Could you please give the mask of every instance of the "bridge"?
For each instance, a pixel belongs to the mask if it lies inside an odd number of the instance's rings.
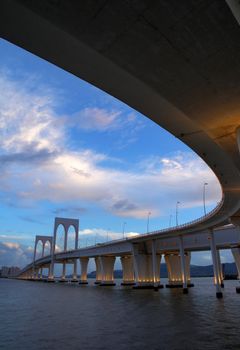
[[[89,2],[59,1],[3,0],[0,5],[0,33],[3,38],[47,60],[89,82],[119,99],[156,122],[189,146],[206,162],[216,175],[222,188],[222,200],[211,214],[194,223],[165,232],[161,232],[162,237],[173,237],[180,242],[180,252],[184,248],[183,243],[187,235],[196,235],[207,230],[211,236],[212,251],[216,248],[215,241],[219,227],[230,223],[240,226],[240,99],[240,61],[239,57],[240,19],[240,6],[237,0],[190,1],[186,0],[179,1],[167,0],[149,2],[145,1],[103,1]],[[139,238],[145,248],[150,240],[154,242],[159,239],[160,233],[152,233],[150,237],[135,238],[132,242],[134,249],[141,251]],[[136,252],[135,266],[139,259],[147,270],[147,259]],[[216,281],[217,294],[221,296],[220,282]],[[214,267],[218,270],[216,254],[213,254]],[[112,260],[111,249],[116,244],[108,243],[109,253]],[[187,284],[185,275],[183,282],[185,290]],[[184,255],[180,254],[180,260],[184,261]],[[152,242],[154,251],[157,247]],[[125,245],[130,242],[120,242]]]
[[[135,289],[150,288],[157,290],[163,286],[160,281],[160,269],[161,257],[164,256],[167,267],[169,283],[166,286],[171,288],[182,287],[184,293],[188,293],[188,287],[192,286],[190,278],[190,266],[191,252],[211,250],[214,274],[214,282],[216,286],[216,297],[222,297],[223,278],[224,280],[219,250],[222,249],[231,249],[237,268],[239,278],[240,276],[240,228],[231,224],[212,230],[200,230],[196,235],[196,232],[187,234],[177,237],[171,234],[174,230],[178,231],[178,227],[173,228],[171,231],[167,229],[148,233],[131,238],[120,239],[83,248],[78,248],[78,231],[79,223],[77,219],[55,218],[54,233],[53,237],[49,236],[36,236],[33,262],[25,267],[19,274],[18,278],[32,280],[43,280],[42,271],[43,268],[48,268],[48,276],[47,281],[52,282],[56,281],[54,274],[54,264],[62,264],[62,272],[61,279],[57,282],[67,282],[66,275],[66,264],[73,264],[72,283],[87,284],[87,270],[89,259],[94,258],[96,266],[96,279],[95,284],[102,286],[111,286],[115,285],[114,278],[114,265],[116,257],[120,257],[123,273],[123,278],[122,285],[133,285]],[[62,225],[64,228],[64,248],[62,252],[56,251],[56,243],[58,227]],[[75,230],[75,250],[67,250],[68,234],[71,225]],[[42,242],[42,257],[36,260],[36,253],[38,242]],[[51,251],[50,255],[44,256],[44,249],[46,241],[50,243]],[[78,279],[77,260],[79,260],[81,268],[80,279]]]

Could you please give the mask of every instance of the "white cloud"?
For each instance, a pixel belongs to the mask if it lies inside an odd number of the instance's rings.
[[[175,206],[177,199],[185,209],[202,205],[202,187],[204,182],[208,182],[206,197],[207,204],[213,204],[220,199],[220,187],[214,175],[201,159],[189,153],[181,153],[168,157],[160,157],[152,156],[138,164],[132,165],[129,170],[117,170],[105,164],[108,159],[108,154],[100,154],[89,149],[73,151],[67,146],[67,133],[61,118],[54,112],[54,98],[30,92],[25,88],[3,76],[0,79],[0,86],[2,93],[0,99],[0,160],[2,165],[0,188],[3,192],[16,196],[16,200],[23,202],[31,202],[43,200],[59,203],[66,201],[85,202],[91,202],[100,206],[111,213],[124,217],[145,218],[147,212],[151,211],[152,217],[167,213]],[[109,130],[120,127],[122,119],[120,112],[110,112],[96,108],[87,108],[78,115],[81,126],[87,129]],[[125,123],[130,123],[135,119],[135,115],[129,115]]]
[[[76,126],[77,125],[80,128],[85,130],[89,130],[104,131],[116,129],[120,127],[121,127],[120,120],[121,112],[119,111],[109,111],[105,109],[99,108],[93,107],[95,108],[85,108],[72,116],[72,120]]]
[[[50,153],[57,151],[63,139],[63,131],[61,123],[57,121],[56,116],[52,107],[52,98],[45,95],[40,96],[30,92],[19,84],[3,76],[0,76],[0,88],[1,92],[0,99],[0,146],[3,151],[16,154],[26,151],[37,152],[44,150]]]
[[[100,228],[95,228],[91,229],[87,229],[81,230],[79,232],[79,240],[81,245],[81,240],[86,241],[86,239],[88,239],[88,243],[92,243],[97,237],[98,242],[104,242],[108,239],[109,240],[113,240],[122,239],[123,237],[123,233],[121,232],[117,232]],[[128,232],[126,231],[124,235],[125,239],[126,237],[130,238],[136,236],[140,235],[139,234],[138,232]]]
[[[23,267],[32,261],[33,257],[33,253],[32,249],[26,246],[17,243],[9,242],[0,242],[0,266],[16,266]]]
[[[72,125],[76,126],[81,129],[88,131],[97,131],[101,132],[118,130],[122,129],[126,129],[130,127],[132,132],[134,132],[139,128],[143,127],[142,123],[137,119],[135,113],[129,113],[128,115],[124,114],[119,110],[108,110],[103,108],[95,107],[88,107],[79,111],[67,119]]]
[[[23,236],[19,235],[4,234],[0,234],[0,239],[16,240],[20,241],[23,240],[27,240],[32,239],[32,235],[21,235]]]

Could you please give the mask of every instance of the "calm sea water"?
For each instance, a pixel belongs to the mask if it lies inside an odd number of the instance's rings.
[[[195,287],[191,288],[188,295],[183,295],[181,290],[163,289],[158,292],[150,290],[133,290],[129,287],[103,287],[91,285],[83,286],[67,284],[52,284],[12,280],[0,279],[0,349],[79,349],[83,350],[88,349],[177,349],[240,349],[240,294],[236,294],[235,289],[238,281],[225,281],[224,299],[218,300],[215,296],[215,289],[212,283],[212,278],[193,279]]]

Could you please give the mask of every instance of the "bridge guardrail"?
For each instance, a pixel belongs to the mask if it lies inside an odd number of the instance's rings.
[[[95,248],[98,246],[110,245],[108,243],[126,242],[124,241],[134,239],[140,236],[143,237],[149,237],[150,235],[154,235],[160,233],[165,233],[169,231],[177,231],[185,228],[190,227],[198,223],[203,222],[207,219],[211,218],[221,207],[223,204],[224,200],[224,196],[223,195],[221,200],[216,207],[205,215],[199,218],[183,224],[182,225],[174,226],[170,228],[166,228],[145,233],[144,234],[127,237],[123,239],[117,239],[107,242],[99,243],[95,245],[89,246],[82,248],[81,247],[77,249],[68,250],[63,252],[58,252],[54,254],[63,255],[65,255],[63,254],[74,252],[80,249],[91,249]],[[43,261],[47,258],[51,257],[51,255],[49,255],[41,258],[29,264],[23,269],[19,272],[18,276],[25,271],[26,271],[32,267],[34,263],[37,264],[41,263],[41,261]]]

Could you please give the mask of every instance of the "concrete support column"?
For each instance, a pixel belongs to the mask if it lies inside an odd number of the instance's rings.
[[[36,270],[33,262],[33,265],[31,275],[31,279],[35,279],[36,274]]]
[[[240,279],[240,248],[232,248],[231,250],[236,266],[238,274],[238,279]]]
[[[90,259],[86,257],[82,257],[78,260],[80,261],[81,271],[81,277],[79,283],[80,284],[88,284],[87,277],[87,269],[89,260]]]
[[[77,259],[75,259],[73,263],[73,277],[71,281],[72,282],[78,282],[77,275]]]
[[[45,241],[42,246],[42,259],[44,257],[45,247]]]
[[[36,279],[36,271],[35,267],[36,253],[37,244],[38,242],[36,238],[35,239],[34,252],[33,259],[33,263],[32,278],[35,279]]]
[[[221,287],[224,288],[224,282],[223,282],[224,280],[223,271],[221,262],[220,251],[221,250],[217,249],[217,259],[219,274],[220,275]]]
[[[36,278],[34,279],[39,280],[39,278],[40,272],[39,274],[40,270],[37,266],[36,271]]]
[[[62,264],[62,275],[60,281],[61,282],[65,282],[66,280],[66,264],[65,260]],[[64,250],[62,251],[66,252],[67,250],[67,245],[68,231],[67,231],[65,226],[63,224],[64,228]]]
[[[154,260],[155,276],[155,286],[158,287],[160,283],[160,261],[161,257],[160,255],[156,255],[152,258],[152,254],[148,254],[140,252],[139,253],[138,245],[134,243],[133,248],[133,258],[134,266],[135,280],[136,284],[134,287],[135,289],[140,288],[154,288],[153,266],[153,262]]]
[[[152,240],[152,276],[154,289],[157,290],[161,287],[161,288],[163,287],[160,283],[160,269],[161,255],[157,255],[156,244],[156,240]]]
[[[52,259],[50,267],[49,271],[50,270],[48,278],[49,283],[50,282],[54,282],[54,259],[52,256]]]
[[[113,256],[102,256],[101,255],[100,260],[102,275],[101,286],[110,286],[115,285],[114,280],[114,267],[115,259],[117,259]]]
[[[182,279],[183,289],[183,293],[186,294],[188,293],[187,282],[186,265],[186,261],[184,252],[183,237],[181,236],[180,235],[179,240],[180,255],[181,265],[181,271]]]
[[[36,258],[36,252],[37,244],[38,242],[36,238],[35,240],[34,251],[33,262],[35,262]]]
[[[61,280],[59,281],[65,282],[66,280],[66,262],[63,262],[62,267],[62,271]]]
[[[56,221],[55,219],[54,227],[53,240],[51,242],[51,261],[49,274],[48,278],[48,282],[54,282],[54,256],[56,243],[56,239],[57,229]]]
[[[122,266],[123,276],[123,282],[120,284],[125,285],[133,285],[135,284],[134,277],[133,257],[129,255],[130,256],[124,256],[120,258]]]
[[[234,258],[235,263],[237,268],[238,275],[238,279],[240,279],[240,248],[232,248],[231,251]],[[240,291],[240,287],[236,287],[236,291],[239,295]]]
[[[133,244],[132,249],[133,261],[134,273],[135,279],[135,283],[138,284],[139,282],[139,273],[138,268],[137,257],[136,257],[138,253],[138,246],[135,244]]]
[[[38,279],[37,278],[37,267],[35,265],[34,270],[34,280]]]
[[[96,279],[95,284],[100,284],[102,280],[102,270],[100,261],[100,257],[96,257],[95,259],[96,269]]]
[[[215,241],[214,233],[211,229],[210,236],[210,238],[211,252],[213,264],[214,276],[214,281],[216,288],[216,297],[218,298],[222,298],[221,281],[218,264],[217,251]]]
[[[64,225],[64,233],[65,231],[64,238],[64,252],[68,251],[67,250],[67,246],[68,232],[65,227]]]
[[[179,254],[175,253],[176,254],[173,253],[169,254],[165,254],[165,261],[167,266],[168,276],[169,283],[165,287],[172,288],[179,288],[183,287],[183,282],[182,269],[181,258]],[[190,280],[190,261],[191,257],[189,253],[187,255],[185,252],[184,257],[185,267],[186,277],[187,287],[192,287],[193,285]]]

